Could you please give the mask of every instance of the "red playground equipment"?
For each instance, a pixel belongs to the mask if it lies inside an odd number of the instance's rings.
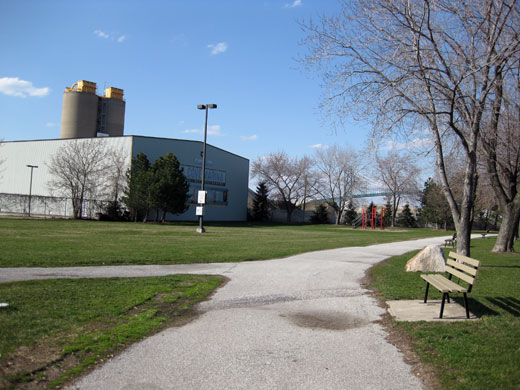
[[[362,230],[366,230],[370,221],[370,226],[371,230],[375,230],[376,229],[377,219],[381,218],[380,219],[380,230],[383,231],[384,229],[384,214],[386,209],[383,207],[379,216],[377,214],[377,207],[373,206],[371,210],[366,209],[363,209],[362,213]],[[371,216],[369,216],[369,215],[370,210],[371,212]]]

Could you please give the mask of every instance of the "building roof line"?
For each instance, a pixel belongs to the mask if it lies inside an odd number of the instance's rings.
[[[133,135],[124,135],[122,136],[100,137],[71,138],[63,138],[47,139],[27,140],[1,141],[0,144],[5,143],[31,142],[54,141],[68,141],[86,139],[109,139],[130,137],[134,138],[155,139],[159,139],[175,141],[188,142],[203,144],[203,141],[191,140],[174,138],[158,137],[149,136]],[[249,159],[234,153],[207,143],[207,145],[213,148],[245,160],[249,162]]]

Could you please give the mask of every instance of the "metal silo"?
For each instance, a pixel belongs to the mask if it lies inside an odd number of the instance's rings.
[[[83,138],[96,137],[96,127],[99,97],[96,94],[96,84],[83,80],[75,84],[70,88],[66,89],[63,96],[62,118],[61,125],[61,138]]]
[[[105,88],[105,96],[100,99],[100,106],[98,110],[98,131],[109,135],[110,136],[124,136],[124,130],[125,102],[123,99],[123,90],[113,87]]]

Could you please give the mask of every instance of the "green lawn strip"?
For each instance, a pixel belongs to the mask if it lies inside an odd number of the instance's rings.
[[[232,262],[278,258],[310,251],[352,246],[361,246],[452,234],[447,232],[424,229],[403,229],[379,231],[354,230],[346,226],[316,225],[296,226],[292,225],[252,224],[243,223],[207,225],[207,233],[199,234],[195,232],[196,225],[187,223],[165,224],[122,223],[91,221],[9,219],[0,219],[0,267],[21,267],[26,266],[43,267],[138,264],[169,264],[223,262]]]
[[[509,389],[518,388],[520,381],[520,314],[520,253],[496,254],[490,252],[494,242],[493,238],[472,240],[471,257],[481,261],[481,266],[472,292],[468,294],[470,310],[481,318],[477,321],[468,321],[452,323],[409,322],[399,322],[396,327],[412,337],[414,347],[422,359],[436,367],[441,385],[447,389]],[[394,257],[372,268],[370,272],[371,287],[386,300],[401,299],[420,299],[424,297],[425,283],[417,273],[408,273],[404,271],[405,263],[417,252],[412,252],[406,255]],[[442,296],[431,288],[429,298],[438,299]],[[454,293],[455,300],[462,304],[462,300]]]
[[[175,275],[152,278],[68,279],[46,280],[0,284],[0,297],[11,305],[0,312],[0,323],[2,327],[0,334],[0,374],[0,389],[3,381],[14,387],[21,383],[42,380],[52,388],[62,384],[132,343],[170,325],[184,321],[191,316],[193,305],[205,299],[222,283],[223,279],[215,276],[185,275]],[[51,374],[57,370],[59,375]],[[32,361],[26,361],[29,355]]]

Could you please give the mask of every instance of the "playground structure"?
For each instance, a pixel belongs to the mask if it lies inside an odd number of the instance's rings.
[[[377,214],[377,206],[372,206],[371,210],[367,209],[363,209],[362,216],[362,230],[366,230],[370,222],[370,230],[376,230],[377,226],[377,221],[380,217],[380,230],[383,231],[384,229],[384,214],[386,209],[383,207],[381,208],[381,212],[379,216]]]

